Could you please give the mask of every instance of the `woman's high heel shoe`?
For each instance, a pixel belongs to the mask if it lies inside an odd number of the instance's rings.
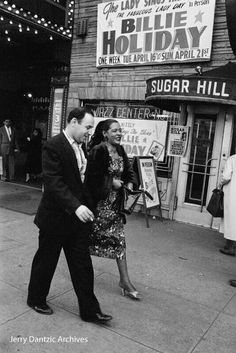
[[[129,291],[121,286],[120,285],[121,291],[123,296],[126,296],[134,300],[138,300],[142,299],[142,297],[138,291]]]

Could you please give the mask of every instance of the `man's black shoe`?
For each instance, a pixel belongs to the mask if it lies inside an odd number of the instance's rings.
[[[41,304],[36,305],[31,303],[28,301],[27,300],[27,305],[38,313],[46,315],[50,315],[53,314],[53,311],[47,304],[43,304],[39,305]]]
[[[225,248],[221,249],[219,249],[220,252],[226,255],[233,256],[235,256],[235,252],[234,248],[231,249]]]
[[[236,280],[230,280],[229,282],[232,287],[236,287]]]
[[[95,313],[94,315],[86,317],[87,316],[81,316],[82,320],[87,322],[102,323],[100,324],[105,323],[111,320],[113,316],[102,313]]]

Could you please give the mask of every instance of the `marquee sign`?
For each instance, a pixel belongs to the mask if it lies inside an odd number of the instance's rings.
[[[230,79],[219,78],[199,76],[193,77],[183,77],[171,76],[173,77],[161,76],[163,77],[158,77],[147,80],[147,85],[146,100],[161,99],[161,98],[168,99],[180,100],[185,101],[199,101],[216,102],[224,104],[236,105],[236,80]]]
[[[28,0],[10,0],[4,1],[0,0],[0,4],[3,9],[8,11],[12,15],[17,15],[17,17],[21,17],[25,20],[33,21],[37,26],[44,26],[48,30],[50,29],[63,34],[64,35],[71,35],[72,25],[73,22],[74,0],[34,0],[30,1]]]
[[[215,0],[118,0],[98,4],[97,39],[97,67],[157,64],[188,62],[197,62],[210,60],[211,52],[215,5]]]

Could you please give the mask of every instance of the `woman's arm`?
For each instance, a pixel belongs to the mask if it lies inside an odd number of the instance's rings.
[[[218,187],[219,188],[220,188],[224,185],[225,185],[231,181],[233,171],[232,166],[232,158],[231,160],[230,156],[226,162],[224,169],[222,173]]]

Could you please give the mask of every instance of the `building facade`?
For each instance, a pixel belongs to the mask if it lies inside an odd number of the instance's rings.
[[[127,153],[131,156],[154,155],[155,165],[162,204],[162,212],[164,217],[206,226],[218,228],[219,220],[213,219],[206,210],[206,205],[218,181],[221,170],[235,143],[236,65],[233,45],[234,39],[232,34],[234,6],[231,1],[221,0],[205,0],[195,1],[178,0],[94,1],[78,0],[75,4],[74,31],[71,58],[71,70],[68,100],[68,109],[80,105],[86,105],[93,109],[97,117],[102,119],[110,117],[119,119],[126,131],[123,141]],[[156,134],[155,146],[149,146],[149,139],[153,128]],[[158,210],[152,209],[151,213],[156,214]]]

